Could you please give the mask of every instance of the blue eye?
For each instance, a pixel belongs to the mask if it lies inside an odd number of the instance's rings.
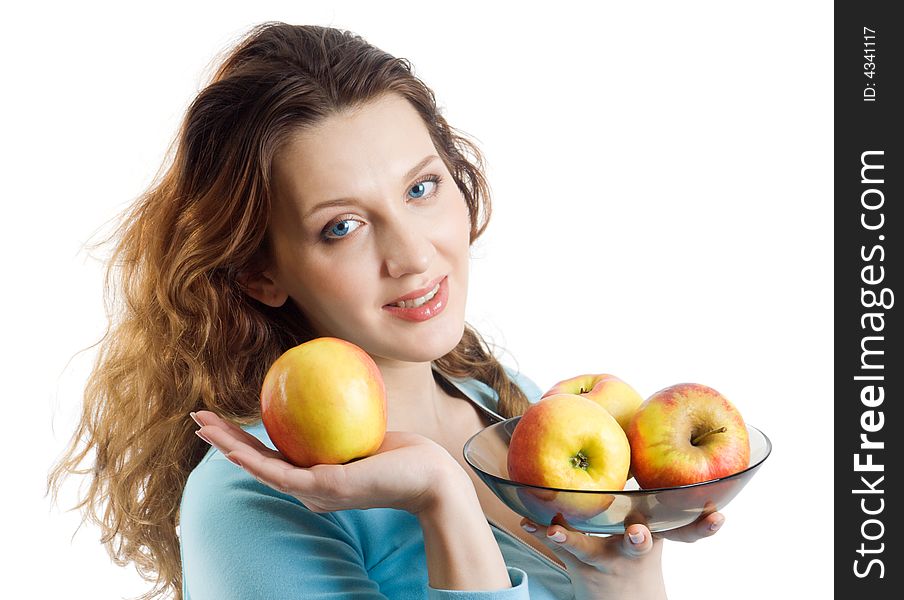
[[[429,193],[425,188],[425,184],[432,184],[434,188],[439,184],[435,179],[428,179],[415,184],[409,189],[409,193],[412,191],[419,195],[415,196],[411,196],[417,199],[422,198]]]
[[[330,234],[336,237],[331,237],[327,236],[326,239],[331,241],[337,239],[347,236],[348,233],[355,230],[361,225],[361,221],[353,219],[343,219],[334,223],[332,226],[328,227],[325,233]],[[354,223],[354,227],[350,226]]]

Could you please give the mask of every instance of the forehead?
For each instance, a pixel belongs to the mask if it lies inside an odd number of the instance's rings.
[[[416,110],[403,97],[392,94],[373,101],[354,110],[330,116],[313,127],[296,132],[273,159],[273,178],[277,196],[288,200],[300,210],[322,201],[340,197],[360,197],[379,190],[381,186],[391,182],[395,183],[414,165],[425,156],[436,152],[428,131]]]

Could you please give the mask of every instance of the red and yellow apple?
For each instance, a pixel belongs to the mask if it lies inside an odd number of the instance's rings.
[[[616,376],[609,374],[588,374],[574,377],[559,382],[546,392],[543,397],[564,393],[580,395],[595,401],[610,413],[625,431],[636,410],[643,402],[643,397],[635,391],[632,387]]]
[[[575,394],[557,394],[546,397],[529,407],[520,418],[512,433],[507,456],[508,475],[511,480],[521,483],[564,490],[621,490],[625,486],[630,460],[630,449],[626,435],[613,416],[594,401]],[[564,518],[570,521],[587,519],[605,510],[613,500],[612,495],[598,494],[559,493],[551,490],[529,490],[549,514],[561,513]]]
[[[639,486],[645,489],[679,486],[721,478],[747,468],[749,464],[750,450],[747,428],[739,412],[731,402],[715,390],[702,384],[682,383],[665,388],[653,394],[638,408],[626,431],[631,450],[631,470]]]
[[[274,361],[265,376],[260,395],[262,421],[271,440],[288,461],[300,467],[309,467],[318,464],[340,464],[372,454],[381,446],[385,435],[387,414],[385,390],[381,372],[370,356],[355,344],[334,337],[321,337],[291,348]]]

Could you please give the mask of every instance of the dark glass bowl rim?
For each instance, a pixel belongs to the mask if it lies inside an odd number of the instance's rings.
[[[761,435],[766,443],[766,451],[762,458],[755,463],[742,470],[720,478],[678,486],[658,488],[648,488],[632,490],[582,490],[557,488],[541,486],[517,482],[500,477],[487,472],[473,464],[468,456],[468,449],[474,439],[491,427],[504,427],[505,424],[518,421],[522,417],[519,415],[490,425],[470,437],[463,447],[463,456],[470,467],[476,471],[502,484],[559,492],[597,494],[610,494],[641,495],[658,493],[666,491],[696,488],[739,477],[744,474],[757,468],[768,458],[772,450],[772,443],[768,436],[761,430],[749,424],[744,424],[747,428],[752,429]]]

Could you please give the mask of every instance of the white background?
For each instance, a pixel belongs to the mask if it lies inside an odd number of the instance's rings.
[[[820,2],[606,4],[557,1],[537,3],[280,2],[153,3],[140,8],[79,2],[2,11],[3,183],[2,250],[5,408],[4,563],[9,577],[30,586],[28,597],[115,598],[134,596],[148,589],[133,569],[113,566],[90,525],[77,530],[79,515],[53,507],[44,495],[45,475],[72,432],[85,379],[94,355],[90,347],[103,334],[102,265],[81,247],[149,184],[188,104],[208,76],[214,56],[254,23],[270,19],[350,28],[386,51],[412,60],[418,74],[434,89],[450,123],[475,137],[488,159],[495,206],[491,227],[473,251],[468,320],[498,346],[502,362],[518,366],[542,387],[584,372],[611,372],[628,381],[645,396],[676,382],[708,383],[733,400],[747,420],[772,438],[775,451],[748,487],[723,511],[728,520],[718,536],[690,545],[667,542],[663,561],[671,598],[827,597],[831,593],[833,278],[832,268],[833,20],[831,4]],[[71,507],[76,485],[72,481],[61,505]]]

